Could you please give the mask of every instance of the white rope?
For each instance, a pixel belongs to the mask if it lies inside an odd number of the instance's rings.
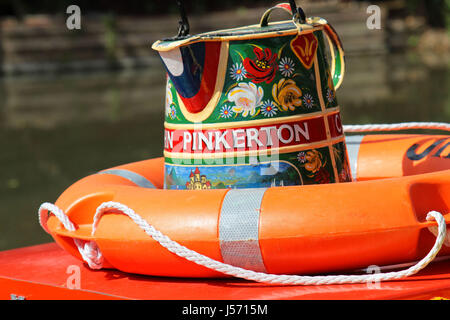
[[[84,261],[86,261],[91,269],[101,269],[103,264],[103,257],[99,249],[94,241],[84,241],[80,239],[73,239]],[[48,212],[49,212],[56,216],[66,229],[72,232],[77,229],[75,225],[71,222],[69,218],[64,212],[64,211],[55,205],[50,203],[43,203],[39,209],[39,222],[43,229],[48,233],[50,233],[47,224],[48,216]]]
[[[287,275],[270,274],[248,270],[223,263],[210,258],[187,248],[170,239],[152,226],[139,215],[135,213],[132,209],[118,202],[105,202],[98,207],[95,214],[92,229],[92,235],[94,235],[98,222],[103,214],[111,211],[124,214],[131,218],[135,223],[162,246],[177,255],[197,264],[228,275],[253,281],[265,283],[287,285],[313,285],[374,282],[405,278],[416,273],[428,265],[436,256],[443,244],[446,234],[446,225],[445,220],[440,212],[430,211],[427,216],[427,220],[437,220],[439,232],[434,246],[426,256],[416,264],[405,270],[394,272],[382,273],[366,275],[345,275],[311,276]]]
[[[450,123],[434,122],[405,122],[407,123],[385,124],[378,124],[356,125],[344,125],[343,127],[345,132],[358,132],[381,131],[392,131],[414,129],[434,129],[439,130],[450,131]]]
[[[54,215],[55,215],[68,231],[75,231],[76,229],[75,225],[73,224],[63,210],[55,205],[47,202],[42,204],[41,205],[38,212],[39,212],[39,222],[40,224],[47,233],[51,233],[50,232],[47,226],[48,214],[48,212],[50,212]]]
[[[89,267],[92,269],[98,270],[103,268],[103,256],[95,241],[85,241],[78,239],[74,239],[74,243],[75,243],[84,261],[88,263]]]
[[[438,224],[438,233],[435,244],[428,254],[416,264],[405,270],[394,272],[382,273],[366,275],[345,275],[311,276],[286,275],[270,274],[248,270],[217,261],[187,248],[170,239],[152,226],[132,209],[118,202],[105,202],[98,207],[94,216],[92,228],[92,235],[94,235],[96,228],[101,217],[104,213],[110,212],[114,212],[126,215],[130,218],[142,229],[162,246],[177,255],[197,264],[228,275],[253,281],[265,283],[287,285],[315,285],[334,284],[375,282],[405,278],[416,273],[427,266],[436,256],[443,244],[446,236],[446,225],[445,220],[440,212],[430,211],[427,216],[427,220],[436,220]],[[92,269],[101,269],[103,264],[103,256],[94,241],[85,241],[78,239],[74,239],[74,242],[80,252],[82,257]],[[48,203],[43,203],[39,209],[39,220],[42,227],[48,232],[47,221],[48,218],[47,211],[53,213],[69,231],[75,231],[76,227],[65,213],[55,205]]]

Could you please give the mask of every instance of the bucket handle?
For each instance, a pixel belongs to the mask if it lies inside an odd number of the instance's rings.
[[[338,89],[342,83],[345,71],[345,59],[343,45],[338,35],[335,30],[325,19],[318,17],[306,18],[305,14],[302,8],[296,6],[294,0],[290,0],[289,3],[281,3],[274,6],[265,11],[260,21],[260,27],[267,27],[270,15],[275,10],[282,10],[292,15],[293,21],[297,24],[304,24],[309,23],[323,25],[325,35],[328,41],[331,52],[331,58],[332,62],[331,69],[331,75],[333,82],[334,88]]]
[[[306,21],[306,16],[302,8],[296,6],[295,1],[291,0],[290,1],[289,3],[280,3],[272,7],[265,11],[262,17],[261,16],[260,25],[261,27],[265,27],[268,25],[268,21],[271,13],[275,10],[281,9],[282,10],[292,15],[293,20],[303,25]],[[295,12],[295,14],[292,13]]]

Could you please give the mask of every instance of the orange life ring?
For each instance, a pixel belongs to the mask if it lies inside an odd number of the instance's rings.
[[[386,265],[415,260],[425,255],[435,240],[430,223],[424,218],[431,209],[441,212],[448,222],[450,218],[450,136],[422,135],[368,135],[347,137],[347,145],[355,181],[348,183],[247,189],[187,190],[163,190],[164,160],[159,158],[132,163],[110,169],[86,177],[67,188],[55,204],[63,209],[77,227],[75,231],[68,231],[55,216],[50,216],[46,226],[57,243],[74,256],[81,258],[73,239],[95,241],[105,260],[102,266],[126,272],[160,276],[187,277],[223,277],[220,273],[181,258],[162,247],[126,216],[112,213],[103,215],[96,228],[95,235],[91,235],[93,217],[97,207],[105,201],[118,201],[133,209],[152,225],[175,241],[210,258],[249,269],[278,274],[311,274],[366,267],[370,265]],[[443,245],[439,255],[450,255],[450,247]]]

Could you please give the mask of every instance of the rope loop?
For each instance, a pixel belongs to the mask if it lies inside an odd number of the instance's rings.
[[[91,269],[97,270],[103,268],[103,256],[100,250],[97,245],[94,241],[85,241],[78,239],[73,239],[84,261],[88,264]]]
[[[69,218],[64,212],[64,211],[55,205],[47,202],[46,202],[42,204],[41,205],[39,209],[39,222],[42,228],[48,233],[50,233],[48,227],[47,228],[48,213],[51,213],[57,217],[67,230],[71,231],[75,231],[76,229],[75,225],[71,222]]]
[[[103,256],[100,250],[97,245],[94,241],[86,241],[79,239],[74,238],[73,241],[82,257],[83,260],[88,264],[91,269],[101,269],[103,266]],[[62,209],[53,204],[46,202],[41,205],[38,211],[39,217],[39,222],[41,226],[46,232],[50,234],[47,224],[48,218],[48,213],[55,215],[58,219],[68,231],[75,231],[77,228],[67,215],[66,215]]]

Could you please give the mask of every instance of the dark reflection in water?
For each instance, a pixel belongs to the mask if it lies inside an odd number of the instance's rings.
[[[54,202],[63,191],[75,181],[87,175],[112,166],[162,155],[164,86],[165,76],[161,65],[155,60],[155,67],[136,71],[77,74],[50,76],[6,78],[0,81],[0,250],[13,248],[51,241],[38,224],[37,209],[43,201]],[[406,121],[450,121],[450,73],[448,68],[428,66],[416,56],[394,56],[347,57],[347,70],[343,85],[337,92],[344,124],[377,123],[388,123]]]

